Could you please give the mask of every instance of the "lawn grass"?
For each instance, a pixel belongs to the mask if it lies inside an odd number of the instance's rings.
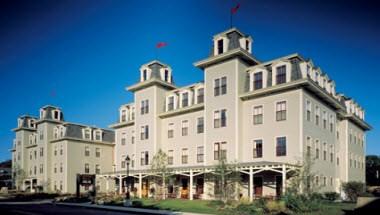
[[[189,201],[191,200],[177,199],[156,200],[152,199],[139,199],[143,202],[143,207],[153,207],[164,210],[180,211],[187,212],[200,213],[213,214],[217,214],[218,208],[218,207],[215,203],[215,201],[203,200],[195,200]]]
[[[300,213],[300,214],[317,215],[342,215],[344,214],[343,209],[347,210],[351,210],[354,209],[355,205],[355,203],[340,203],[328,202],[324,202],[326,203],[322,203],[320,211],[304,213]]]

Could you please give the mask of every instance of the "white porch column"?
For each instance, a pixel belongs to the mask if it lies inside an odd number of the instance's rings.
[[[139,186],[138,190],[139,194],[139,198],[142,198],[142,175],[143,174],[139,173]]]
[[[282,166],[282,194],[285,194],[286,186],[286,168],[284,163]]]
[[[104,178],[106,179],[106,191],[108,194],[109,190],[109,177]]]
[[[122,176],[119,176],[119,194],[122,194]]]
[[[249,169],[249,198],[252,203],[253,200],[253,169],[251,166]]]
[[[190,179],[189,192],[189,199],[192,200],[193,200],[193,172],[194,171],[190,170],[190,174],[189,175]]]
[[[34,192],[33,185],[33,179],[30,179],[30,192],[33,193]]]
[[[163,180],[162,187],[163,185],[162,189],[163,193],[162,191],[163,195],[163,199],[166,199],[166,189],[165,176],[163,176],[162,179]]]

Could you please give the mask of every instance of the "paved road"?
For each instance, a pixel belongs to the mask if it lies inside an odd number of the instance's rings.
[[[24,204],[12,205],[0,204],[0,214],[3,215],[41,215],[62,215],[67,214],[78,215],[76,214],[83,215],[137,215],[131,213],[117,212],[102,210],[89,209],[77,207],[61,206],[49,204]]]

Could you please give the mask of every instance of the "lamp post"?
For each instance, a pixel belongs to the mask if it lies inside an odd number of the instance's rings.
[[[130,159],[128,155],[125,160],[126,161],[127,169],[126,185],[127,186],[126,199],[128,201],[130,200],[130,196],[129,183],[129,169]]]

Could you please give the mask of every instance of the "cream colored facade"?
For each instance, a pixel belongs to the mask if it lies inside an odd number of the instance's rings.
[[[40,109],[40,117],[23,116],[18,119],[18,126],[14,130],[16,135],[12,150],[13,171],[14,177],[18,182],[16,185],[18,189],[25,190],[32,192],[38,191],[49,192],[75,193],[76,189],[76,174],[99,174],[103,172],[113,171],[114,137],[113,131],[67,122],[64,121],[61,109],[53,106],[46,106]],[[105,192],[107,187],[113,189],[113,181],[108,181],[104,179],[99,179],[96,184],[101,191]],[[92,188],[81,187],[82,192]]]
[[[290,55],[266,62],[259,62],[252,54],[252,38],[233,28],[214,36],[213,41],[213,53],[205,59],[194,64],[204,72],[204,82],[182,87],[174,86],[172,78],[172,69],[167,65],[158,61],[152,61],[140,67],[140,82],[126,89],[134,94],[134,101],[119,108],[119,121],[111,126],[115,131],[115,172],[102,174],[106,177],[114,177],[119,185],[119,191],[123,193],[127,174],[126,157],[132,158],[128,176],[132,177],[137,196],[149,196],[149,189],[155,186],[150,179],[156,175],[149,170],[153,156],[161,149],[169,156],[168,166],[176,178],[167,185],[168,192],[175,197],[184,197],[184,192],[189,199],[198,198],[213,198],[214,181],[210,181],[203,175],[211,173],[221,157],[225,157],[228,162],[237,164],[243,180],[237,195],[252,198],[259,196],[276,196],[285,190],[289,173],[299,166],[309,154],[314,160],[313,171],[316,175],[314,183],[321,187],[320,192],[333,191],[340,192],[341,183],[349,181],[365,181],[364,167],[365,151],[365,132],[371,128],[364,120],[364,110],[354,100],[336,92],[335,83],[312,62],[297,54]]]

